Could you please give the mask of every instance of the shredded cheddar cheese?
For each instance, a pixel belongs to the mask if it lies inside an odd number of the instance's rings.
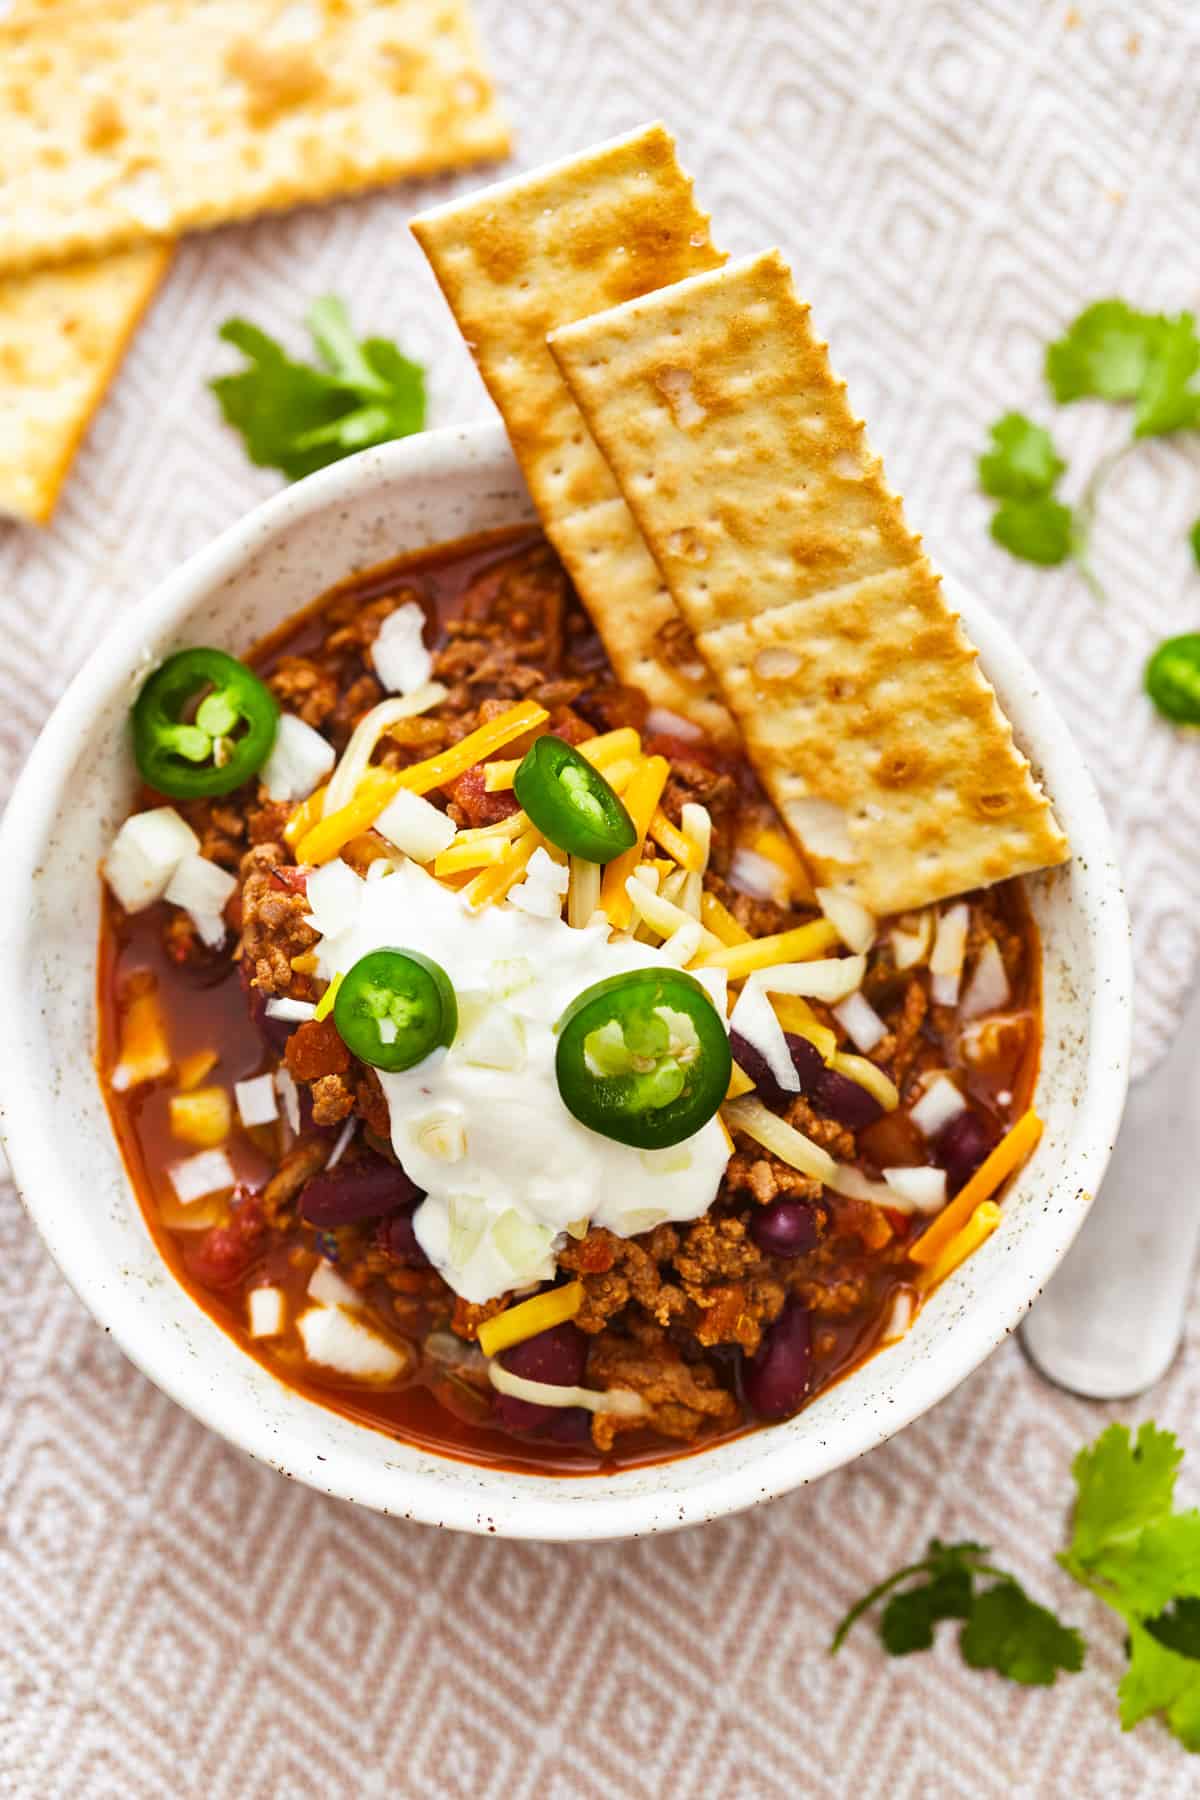
[[[475,877],[462,891],[470,908],[474,910],[503,899],[522,877],[534,851],[545,842],[535,829],[530,828],[512,847],[503,860]]]
[[[726,1100],[731,1101],[754,1091],[755,1084],[742,1068],[734,1061],[729,1084],[726,1095]]]
[[[635,772],[624,795],[624,801],[637,833],[637,841],[631,849],[624,852],[607,865],[602,881],[601,906],[614,930],[628,927],[632,913],[632,903],[626,891],[626,883],[642,860],[644,841],[670,772],[670,764],[664,756],[653,756],[644,759]]]
[[[926,1291],[936,1286],[950,1274],[989,1237],[999,1224],[1002,1215],[1000,1206],[987,1199],[977,1205],[967,1221],[946,1243],[933,1262],[924,1268],[919,1279],[919,1286]]]
[[[576,1281],[545,1291],[498,1314],[480,1325],[477,1334],[480,1347],[489,1358],[526,1339],[574,1317],[583,1304],[584,1292],[582,1281]]]
[[[697,962],[697,967],[722,967],[731,981],[741,980],[752,973],[778,964],[816,959],[840,943],[838,934],[826,919],[819,919],[789,931],[751,940],[741,945],[723,946],[717,950],[704,952]]]
[[[372,825],[392,797],[402,789],[422,795],[459,777],[504,745],[545,723],[550,714],[532,701],[522,701],[472,732],[451,747],[402,770],[389,772],[375,768],[367,769],[351,802],[309,830],[296,847],[299,862],[318,864],[331,860],[349,840]]]
[[[687,871],[700,871],[701,861],[697,845],[690,841],[672,822],[660,808],[656,808],[650,823],[649,834],[677,865]]]
[[[296,808],[283,830],[283,837],[292,850],[322,818],[328,783],[318,788]]]
[[[798,851],[788,838],[778,829],[766,828],[756,834],[749,845],[756,853],[766,858],[782,871],[787,880],[792,903],[796,905],[816,905],[815,891],[806,866]]]
[[[1009,1131],[950,1203],[915,1243],[910,1252],[913,1261],[926,1268],[935,1267],[943,1250],[970,1219],[981,1202],[988,1200],[1004,1180],[1027,1159],[1040,1139],[1043,1127],[1040,1118],[1031,1108]]]
[[[511,847],[504,837],[495,836],[463,844],[457,840],[434,858],[433,871],[438,878],[469,870],[488,868],[500,863],[511,854]]]
[[[751,942],[751,936],[739,923],[734,916],[714,894],[706,890],[701,896],[700,915],[702,922],[725,946],[732,946]]]

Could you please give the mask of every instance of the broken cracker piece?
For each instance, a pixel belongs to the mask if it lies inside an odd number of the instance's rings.
[[[65,261],[301,203],[322,201],[416,174],[444,170],[507,153],[509,133],[484,65],[467,0],[204,0],[57,0],[0,24],[0,154],[6,203],[0,210],[0,273]]]
[[[152,245],[89,262],[0,279],[0,513],[43,525],[49,518],[77,446],[108,387],[134,331],[162,279],[171,257],[170,245]]]

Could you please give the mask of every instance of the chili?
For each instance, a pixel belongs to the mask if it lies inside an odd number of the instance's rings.
[[[170,655],[142,686],[132,711],[133,748],[139,772],[151,787],[172,798],[187,799],[228,794],[260,770],[272,750],[278,728],[279,706],[269,689],[245,664],[215,648],[195,647]]]
[[[405,1071],[452,1042],[457,1029],[458,1011],[454,990],[446,971],[435,961],[415,951],[388,948],[372,952],[355,963],[338,986],[333,1008],[334,1025],[347,1048],[362,1061],[388,1072]]]
[[[521,762],[514,778],[515,798],[541,833],[559,848],[592,863],[607,864],[636,844],[638,834],[630,815],[606,778],[563,738],[550,734],[538,738]]]

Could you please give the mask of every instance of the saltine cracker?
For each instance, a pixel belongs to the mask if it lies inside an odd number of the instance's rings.
[[[550,347],[735,718],[760,779],[801,842],[818,881],[846,889],[877,914],[893,913],[1066,859],[1068,846],[958,622],[835,377],[779,252],[768,252],[697,276],[551,333]]]
[[[722,263],[666,128],[656,124],[419,216],[411,222],[509,432],[510,440],[549,536],[598,628],[618,677],[643,688],[652,704],[693,720],[718,740],[729,742],[737,735],[706,664],[699,657],[650,553],[545,344],[551,329]]]

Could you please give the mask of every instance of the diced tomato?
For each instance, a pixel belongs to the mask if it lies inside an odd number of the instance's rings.
[[[242,1278],[254,1259],[267,1229],[258,1199],[248,1195],[234,1206],[229,1225],[212,1227],[193,1244],[187,1244],[184,1253],[185,1261],[191,1274],[204,1285],[212,1287],[231,1286]]]
[[[332,1016],[319,1020],[309,1020],[301,1024],[287,1040],[285,1058],[288,1069],[295,1080],[311,1082],[332,1074],[344,1074],[350,1066],[350,1054],[337,1031]]]
[[[487,793],[482,765],[477,765],[447,784],[446,791],[454,803],[464,815],[470,829],[499,822],[518,810],[518,804],[511,790]]]
[[[307,879],[310,872],[309,868],[293,865],[278,865],[270,870],[272,880],[285,891],[294,894],[305,894]]]

